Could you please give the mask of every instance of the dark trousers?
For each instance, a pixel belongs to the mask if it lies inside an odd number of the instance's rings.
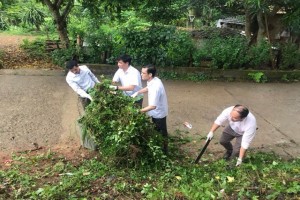
[[[86,98],[79,97],[84,110],[85,110],[86,107],[91,103],[90,99]]]
[[[167,128],[166,117],[162,118],[153,118],[152,116],[152,121],[155,125],[157,131],[161,133],[163,137],[163,150],[166,155],[168,152],[168,135]]]
[[[135,104],[137,108],[142,108],[143,100],[143,98],[139,99],[141,100],[135,101]]]
[[[228,125],[224,130],[222,134],[220,139],[220,143],[227,151],[231,151],[232,153],[231,157],[234,158],[239,156],[240,149],[241,147],[242,135],[238,134],[239,133],[234,132],[230,126]],[[236,139],[234,146],[233,146],[231,142],[235,137]]]

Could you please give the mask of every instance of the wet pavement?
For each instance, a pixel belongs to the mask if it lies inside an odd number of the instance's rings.
[[[299,132],[300,124],[300,83],[267,83],[261,84],[249,82],[222,82],[210,81],[204,82],[178,81],[167,80],[163,81],[167,92],[169,105],[168,127],[170,135],[180,132],[185,136],[193,138],[190,147],[200,148],[201,144],[200,138],[205,137],[218,114],[226,107],[237,104],[245,104],[256,117],[259,129],[250,148],[271,150],[281,155],[291,157],[300,157],[300,136]],[[76,121],[81,113],[77,96],[66,83],[63,70],[0,70],[0,137],[0,151],[8,153],[33,149],[35,144],[42,146],[51,146],[63,144],[68,144],[68,141],[78,141],[78,129]],[[211,151],[217,151],[223,149],[217,144],[222,128],[215,133],[215,145],[210,145]],[[182,124],[186,121],[193,125],[193,129],[188,129]],[[146,97],[143,105],[148,103]]]

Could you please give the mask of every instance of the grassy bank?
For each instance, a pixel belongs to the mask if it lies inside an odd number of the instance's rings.
[[[222,160],[204,160],[198,165],[193,164],[193,158],[185,157],[181,155],[171,155],[169,161],[164,168],[151,169],[146,167],[138,169],[132,169],[124,167],[108,166],[106,161],[101,159],[101,155],[90,158],[72,159],[67,159],[63,156],[50,151],[43,153],[34,155],[24,154],[15,155],[10,163],[0,171],[0,198],[3,199],[299,199],[300,195],[300,159],[284,160],[271,153],[254,152],[250,152],[246,161],[239,167],[235,167],[235,161],[229,162]]]

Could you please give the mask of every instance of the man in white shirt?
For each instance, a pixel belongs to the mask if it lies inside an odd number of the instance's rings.
[[[67,62],[66,66],[69,71],[66,77],[66,81],[69,85],[81,98],[82,103],[84,108],[89,104],[92,99],[88,92],[89,89],[94,87],[96,83],[100,83],[96,76],[92,73],[90,69],[86,66],[85,65],[79,66],[76,60],[71,60]]]
[[[117,58],[117,60],[119,69],[118,69],[114,75],[112,80],[114,84],[118,83],[119,82],[122,84],[118,86],[111,86],[111,89],[118,90],[122,90],[125,95],[130,96],[141,89],[142,89],[142,84],[140,72],[135,68],[131,66],[131,62],[132,58],[128,55],[123,55]],[[137,99],[138,99],[136,103],[139,107],[142,107],[143,98],[143,94],[139,94]]]
[[[249,112],[248,108],[242,105],[237,105],[226,108],[222,112],[217,118],[212,126],[208,135],[207,134],[207,139],[211,140],[213,136],[214,131],[215,131],[222,125],[226,122],[229,122],[229,124],[224,130],[221,136],[220,140],[220,144],[227,150],[224,156],[224,159],[228,159],[238,157],[237,161],[236,166],[240,165],[245,155],[245,153],[249,146],[255,136],[257,127],[256,120],[253,114]],[[234,146],[230,143],[236,137],[236,141]]]
[[[143,66],[142,69],[141,75],[143,80],[147,81],[147,87],[144,88],[133,95],[133,96],[142,93],[148,92],[148,106],[145,107],[141,109],[141,112],[147,112],[147,113],[152,119],[153,123],[154,123],[157,130],[161,133],[164,138],[163,150],[166,155],[168,152],[168,136],[166,118],[168,114],[168,108],[167,97],[162,81],[157,77],[155,77],[156,73],[156,69],[153,65],[149,64],[150,65]]]

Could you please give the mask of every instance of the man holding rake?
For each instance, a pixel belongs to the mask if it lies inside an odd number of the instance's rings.
[[[226,108],[222,112],[217,118],[213,124],[207,136],[207,140],[211,140],[215,131],[222,125],[226,122],[229,122],[229,125],[225,127],[222,134],[220,139],[220,143],[226,150],[223,158],[227,160],[238,157],[236,165],[237,166],[241,165],[247,149],[255,136],[257,127],[256,120],[253,114],[249,112],[248,108],[242,105],[237,105]],[[236,139],[234,146],[230,143],[235,137]]]

